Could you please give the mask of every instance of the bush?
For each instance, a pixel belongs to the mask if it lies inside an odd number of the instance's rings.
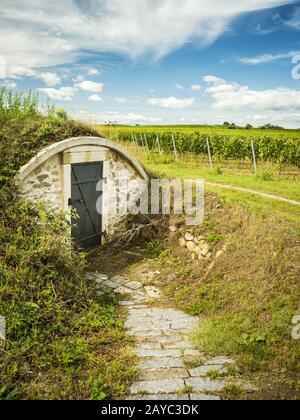
[[[34,205],[22,200],[18,200],[14,177],[19,168],[23,165],[41,149],[50,144],[70,137],[96,135],[92,130],[74,121],[68,121],[62,113],[40,114],[35,96],[13,95],[0,90],[0,212],[0,315],[5,317],[7,322],[7,332],[5,346],[1,348],[0,363],[0,399],[37,398],[56,399],[95,398],[95,383],[108,383],[105,389],[105,397],[118,397],[124,393],[124,385],[134,373],[130,367],[129,356],[122,354],[121,340],[126,343],[118,309],[115,304],[99,302],[93,299],[94,285],[87,282],[84,275],[86,257],[73,249],[69,233],[69,226],[63,214],[52,212],[41,204]],[[114,374],[109,373],[115,362],[124,359],[123,368],[116,369]]]

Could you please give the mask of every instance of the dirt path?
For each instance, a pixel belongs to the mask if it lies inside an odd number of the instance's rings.
[[[279,196],[266,193],[265,193],[251,189],[242,187],[238,187],[227,184],[205,181],[205,184],[211,186],[238,191],[241,192],[248,193],[260,196],[266,198],[279,201],[298,206],[300,206],[300,202],[293,200],[284,198]]]
[[[113,293],[127,299],[119,303],[128,310],[128,318],[126,324],[129,333],[135,340],[135,346],[134,351],[138,357],[140,373],[138,381],[131,386],[128,400],[220,400],[223,392],[229,387],[235,386],[246,392],[256,391],[251,385],[243,382],[239,376],[230,376],[235,374],[235,362],[222,355],[212,358],[207,358],[191,344],[191,335],[196,329],[200,322],[199,318],[188,315],[180,311],[170,308],[162,307],[160,299],[160,291],[154,286],[144,285],[138,281],[132,281],[122,276],[116,276],[110,279],[102,274],[94,273],[90,276],[95,279],[98,295],[105,293]]]

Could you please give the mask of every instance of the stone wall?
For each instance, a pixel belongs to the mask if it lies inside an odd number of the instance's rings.
[[[64,153],[68,153],[68,160],[72,154],[72,147],[64,152],[58,153],[51,157],[26,176],[20,185],[20,190],[21,196],[33,201],[40,200],[45,202],[56,209],[68,210],[67,203],[68,199],[71,195],[71,165],[67,163]],[[99,152],[104,153],[105,160],[104,167],[104,176],[109,181],[120,177],[129,181],[138,180],[142,180],[141,176],[129,161],[115,151],[101,147],[97,148],[93,147],[93,150],[88,154],[90,162],[99,161]],[[112,237],[124,224],[126,220],[126,215],[122,214],[107,214],[103,214],[103,229],[106,233],[108,238]],[[133,187],[128,192],[129,201],[133,202],[139,200],[139,190]],[[104,189],[104,194],[103,207],[107,209],[111,200],[111,191]],[[78,149],[74,148],[74,154],[75,158]],[[118,188],[118,192],[122,192],[122,188]]]
[[[142,180],[140,176],[134,168],[125,160],[120,156],[114,152],[110,151],[107,155],[108,160],[107,160],[109,169],[106,175],[108,181],[113,181],[119,178],[122,186],[122,180],[133,181],[138,180]],[[108,237],[112,237],[115,233],[119,231],[124,224],[126,220],[126,215],[118,214],[108,214],[106,222],[106,232]],[[132,185],[128,192],[128,203],[136,202],[139,198],[139,190]],[[106,191],[104,205],[106,209],[109,204],[110,196],[111,191]],[[123,191],[121,186],[118,186],[117,190],[120,195]],[[117,200],[118,205],[121,203]]]
[[[41,165],[22,181],[20,188],[21,196],[30,200],[31,201],[41,200],[47,203],[57,209],[63,209],[63,168],[61,162],[61,155],[57,154]]]

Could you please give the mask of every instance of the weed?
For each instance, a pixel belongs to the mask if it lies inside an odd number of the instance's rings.
[[[146,246],[145,250],[146,254],[150,257],[155,258],[159,257],[159,256],[163,250],[163,244],[161,240],[157,239],[147,243]]]
[[[210,379],[212,380],[216,380],[216,379],[220,378],[220,372],[217,370],[212,370],[208,372],[207,372],[206,376]]]
[[[240,397],[244,395],[245,393],[241,386],[234,384],[230,384],[225,387],[223,392],[224,394],[227,399],[236,397]]]

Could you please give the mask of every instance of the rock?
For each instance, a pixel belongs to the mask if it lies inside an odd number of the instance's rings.
[[[187,394],[167,394],[149,395],[150,394],[143,396],[132,396],[127,398],[126,400],[129,401],[169,401],[184,401],[189,400],[189,395]]]
[[[116,277],[115,275],[112,279],[111,277],[111,281],[118,284],[123,285],[127,282],[129,281],[122,276],[118,275]]]
[[[120,286],[114,282],[110,280],[106,280],[108,281],[105,281],[101,284],[104,286],[112,289],[116,289]]]
[[[160,343],[146,342],[135,345],[137,346],[136,347],[136,348],[142,350],[161,350],[162,348]]]
[[[133,282],[135,281],[131,282],[130,282],[125,285],[125,287],[126,287],[133,290],[137,290],[142,288],[143,287],[142,283],[138,282]]]
[[[153,286],[145,286],[145,289],[147,293],[150,298],[156,298],[160,297],[160,291],[158,289]]]
[[[133,292],[133,290],[122,286],[114,290],[115,293],[118,294],[125,295],[134,293]]]
[[[172,344],[168,344],[163,348],[170,349],[189,349],[191,348],[191,344],[187,342],[182,341],[182,343],[180,340],[180,342]]]
[[[140,380],[145,381],[151,380],[168,379],[184,379],[189,377],[189,375],[186,369],[182,368],[172,368],[170,369],[145,369],[141,371],[140,376]]]
[[[169,229],[171,231],[169,232],[175,233],[177,231],[177,227],[175,225],[171,225]]]
[[[198,378],[194,377],[196,378],[190,378],[185,381],[187,386],[191,386],[194,392],[199,392],[203,393],[208,392],[220,392],[229,384],[225,381],[215,380],[211,380],[208,378],[202,378],[200,377]]]
[[[190,394],[190,400],[201,401],[221,401],[221,398],[217,396],[213,395],[205,394]]]
[[[101,274],[95,273],[95,278],[97,283],[98,279],[100,281],[105,281],[109,280],[108,276],[104,274]]]
[[[195,252],[196,245],[195,242],[191,241],[188,241],[187,243],[187,247],[188,251],[192,253]]]
[[[136,304],[132,301],[120,301],[119,304],[120,306],[127,307],[131,307],[135,305]]]
[[[147,369],[176,368],[184,368],[185,366],[183,360],[180,358],[172,358],[171,357],[167,358],[151,359],[147,360],[143,359],[143,360],[140,367],[143,369]]]
[[[188,371],[191,377],[197,377],[206,376],[209,372],[214,371],[218,372],[220,374],[225,374],[227,373],[227,369],[223,367],[222,366],[222,365],[205,365],[200,367],[192,369],[191,369]]]
[[[87,273],[86,278],[88,280],[95,280],[96,276],[96,273]]]
[[[175,349],[163,350],[139,349],[138,349],[134,351],[139,357],[144,358],[166,358],[171,357],[180,358],[181,356],[181,351]]]
[[[185,239],[188,243],[189,242],[194,240],[194,236],[192,234],[188,233],[186,233],[185,235]]]
[[[218,259],[224,255],[224,251],[222,250],[221,250],[217,252],[216,255],[216,259]]]
[[[138,382],[134,384],[130,387],[131,394],[138,394],[146,392],[146,393],[157,394],[166,393],[164,394],[173,393],[184,388],[184,381],[181,379],[162,379],[164,380],[142,381]]]
[[[104,296],[104,292],[100,291],[97,291],[96,294],[97,297],[101,297]]]
[[[205,244],[201,251],[201,255],[204,257],[205,257],[209,254],[210,248],[211,247],[207,244]]]
[[[186,248],[186,241],[183,237],[179,239],[179,245],[184,248],[185,246]]]

